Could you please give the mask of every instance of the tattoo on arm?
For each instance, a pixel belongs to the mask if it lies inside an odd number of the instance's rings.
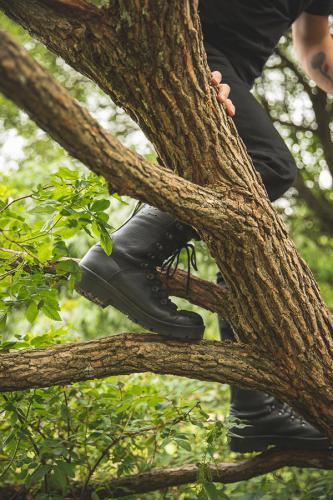
[[[333,88],[333,78],[329,73],[329,66],[326,61],[326,57],[325,53],[322,51],[314,55],[311,60],[311,64],[312,68],[319,71],[325,79],[329,81]]]

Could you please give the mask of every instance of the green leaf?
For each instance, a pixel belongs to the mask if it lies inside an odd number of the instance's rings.
[[[92,211],[94,212],[98,212],[106,210],[110,205],[110,201],[105,199],[101,199],[103,200],[98,200],[94,202],[91,208]]]
[[[31,324],[34,323],[35,320],[38,314],[38,307],[36,303],[31,301],[27,309],[26,310],[25,315],[28,320]]]
[[[51,258],[52,252],[52,248],[48,241],[38,246],[38,255],[39,259],[43,262],[45,262]]]
[[[54,259],[58,259],[64,256],[68,255],[68,250],[64,241],[60,240],[54,244],[53,251],[53,255]]]
[[[209,500],[220,500],[221,498],[220,492],[213,483],[209,482],[210,483],[207,482],[203,484],[203,487],[206,493]]]
[[[67,462],[61,462],[59,463],[58,464],[58,468],[61,469],[64,474],[69,477],[74,477],[75,473],[75,465],[71,464]]]
[[[67,479],[66,473],[60,467],[56,467],[58,468],[55,468],[52,476],[52,481],[57,487],[61,488],[62,492],[65,493],[68,484]]]
[[[39,481],[44,478],[47,473],[49,472],[50,468],[50,466],[48,465],[42,465],[38,467],[29,478],[28,481],[30,485]]]
[[[99,237],[101,233],[100,228],[100,227],[96,221],[97,220],[93,220],[92,224],[91,225],[91,229],[93,233],[96,237]]]
[[[178,445],[184,449],[191,452],[192,450],[191,446],[189,442],[184,440],[177,440]]]
[[[101,246],[107,255],[110,255],[112,251],[112,241],[110,236],[107,231],[103,230],[100,235],[101,239],[100,244],[101,242]]]
[[[45,304],[42,306],[42,310],[45,315],[51,319],[55,320],[56,321],[62,321],[62,319],[57,310],[49,304]]]
[[[66,167],[60,167],[55,175],[61,179],[70,179],[74,180],[78,179],[79,173],[77,170],[72,170]]]
[[[4,329],[6,325],[7,319],[7,313],[3,312],[0,312],[0,328],[3,328]]]
[[[79,267],[77,262],[69,259],[70,260],[63,260],[58,263],[57,262],[56,270],[57,274],[74,273],[80,272],[79,271]]]

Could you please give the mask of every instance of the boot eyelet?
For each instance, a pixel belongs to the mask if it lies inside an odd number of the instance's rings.
[[[169,240],[173,239],[173,235],[170,233],[166,233],[166,238],[171,239]]]
[[[156,248],[159,250],[162,250],[163,249],[163,245],[161,243],[157,242],[156,244]]]
[[[152,289],[153,292],[158,292],[159,291],[159,287],[157,286],[153,286]]]
[[[150,273],[147,273],[146,275],[146,279],[151,280],[155,279],[154,278],[154,274]]]
[[[166,305],[168,301],[167,299],[161,299],[160,302],[162,305]]]

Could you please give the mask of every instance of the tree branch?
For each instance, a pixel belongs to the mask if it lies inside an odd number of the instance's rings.
[[[302,467],[306,468],[333,469],[333,455],[329,452],[316,452],[285,450],[271,450],[246,460],[228,463],[211,464],[207,464],[206,471],[206,476],[213,482],[221,483],[225,484],[243,481],[268,473],[287,466]],[[104,498],[111,494],[115,498],[132,494],[143,493],[191,483],[198,482],[199,466],[194,464],[189,464],[172,468],[156,469],[149,472],[112,480],[101,487],[98,493],[101,498]],[[91,492],[99,485],[91,484]]]
[[[225,484],[248,480],[255,477],[275,471],[283,467],[295,467],[324,469],[329,470],[333,469],[333,455],[329,452],[317,452],[302,450],[279,450],[275,449],[260,454],[250,459],[227,463],[207,464],[204,469],[206,479],[213,482]],[[146,493],[197,482],[200,468],[197,464],[187,464],[182,466],[153,469],[148,472],[115,479],[102,484],[97,483],[89,485],[84,495],[80,496],[81,500],[90,500],[92,492],[97,491],[99,498],[118,498],[129,495]],[[9,498],[13,500],[27,500],[29,492],[24,486],[8,486],[0,489],[1,498]],[[82,484],[74,483],[70,494],[65,495],[69,499],[76,499],[82,490]]]
[[[93,341],[59,345],[44,349],[32,349],[0,354],[0,391],[4,392],[66,384],[114,375],[148,372],[177,375],[202,380],[235,383],[242,386],[259,388],[264,390],[270,388],[273,376],[267,374],[271,369],[269,362],[263,359],[262,352],[256,348],[237,343],[210,341],[191,343],[173,340],[152,334],[121,334],[104,338]],[[282,390],[287,390],[281,379],[279,384]]]
[[[5,53],[4,79],[9,78],[7,90],[14,86],[24,95],[16,101],[41,123],[73,155],[109,181],[118,191],[132,195],[178,217],[198,229],[227,282],[235,307],[233,317],[227,317],[243,343],[250,346],[260,344],[264,358],[272,360],[268,365],[276,386],[274,391],[303,412],[332,433],[333,410],[329,403],[332,399],[332,388],[333,318],[322,299],[312,274],[300,257],[289,238],[285,227],[271,206],[261,183],[232,122],[221,109],[208,79],[209,72],[203,47],[199,21],[193,1],[163,0],[111,1],[110,6],[89,22],[76,24],[76,19],[54,17],[54,10],[47,11],[42,0],[0,1],[0,5],[15,19],[41,39],[74,67],[94,80],[135,118],[154,145],[163,163],[175,170],[184,178],[193,180],[197,185],[178,178],[166,169],[155,167],[113,142],[88,114],[62,94],[58,94],[53,82],[37,68],[39,78],[32,78],[31,66],[17,49]],[[24,93],[34,97],[34,110],[25,100]],[[17,59],[20,63],[20,72],[13,76]],[[56,121],[56,129],[49,130]]]
[[[97,175],[102,175],[108,182],[111,190],[134,197],[175,215],[193,226],[197,218],[199,223],[198,228],[209,225],[209,214],[216,203],[216,193],[209,189],[191,183],[179,177],[166,168],[151,163],[124,146],[114,137],[99,125],[95,119],[62,87],[21,47],[5,32],[0,31],[0,90],[9,98],[28,113],[36,123],[68,151],[73,156],[81,161]],[[191,206],[186,208],[186,197],[191,201]],[[221,217],[226,217],[225,211],[221,210]],[[193,215],[198,214],[198,218]]]
[[[213,312],[223,315],[231,315],[232,305],[228,291],[228,289],[194,276],[190,278],[188,295],[186,289],[187,273],[178,269],[172,278],[167,279],[165,273],[161,273],[161,277],[164,283],[167,287],[171,295],[187,299],[193,304]]]

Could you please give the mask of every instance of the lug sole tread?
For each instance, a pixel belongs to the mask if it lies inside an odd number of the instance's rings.
[[[147,314],[139,310],[138,306],[119,296],[120,295],[110,284],[99,278],[97,274],[82,265],[83,275],[81,281],[75,285],[75,290],[85,298],[103,308],[109,306],[113,306],[127,316],[130,320],[148,330],[155,333],[171,338],[179,340],[185,340],[198,341],[202,339],[204,330],[204,326],[196,327],[189,327],[187,332],[186,327],[175,333],[169,330],[176,330],[180,326],[166,323],[152,318]],[[138,312],[142,314],[142,319],[138,319],[136,314],[127,310],[131,308],[136,308]],[[100,299],[102,294],[108,296],[107,300]],[[106,283],[108,287],[106,290]]]

